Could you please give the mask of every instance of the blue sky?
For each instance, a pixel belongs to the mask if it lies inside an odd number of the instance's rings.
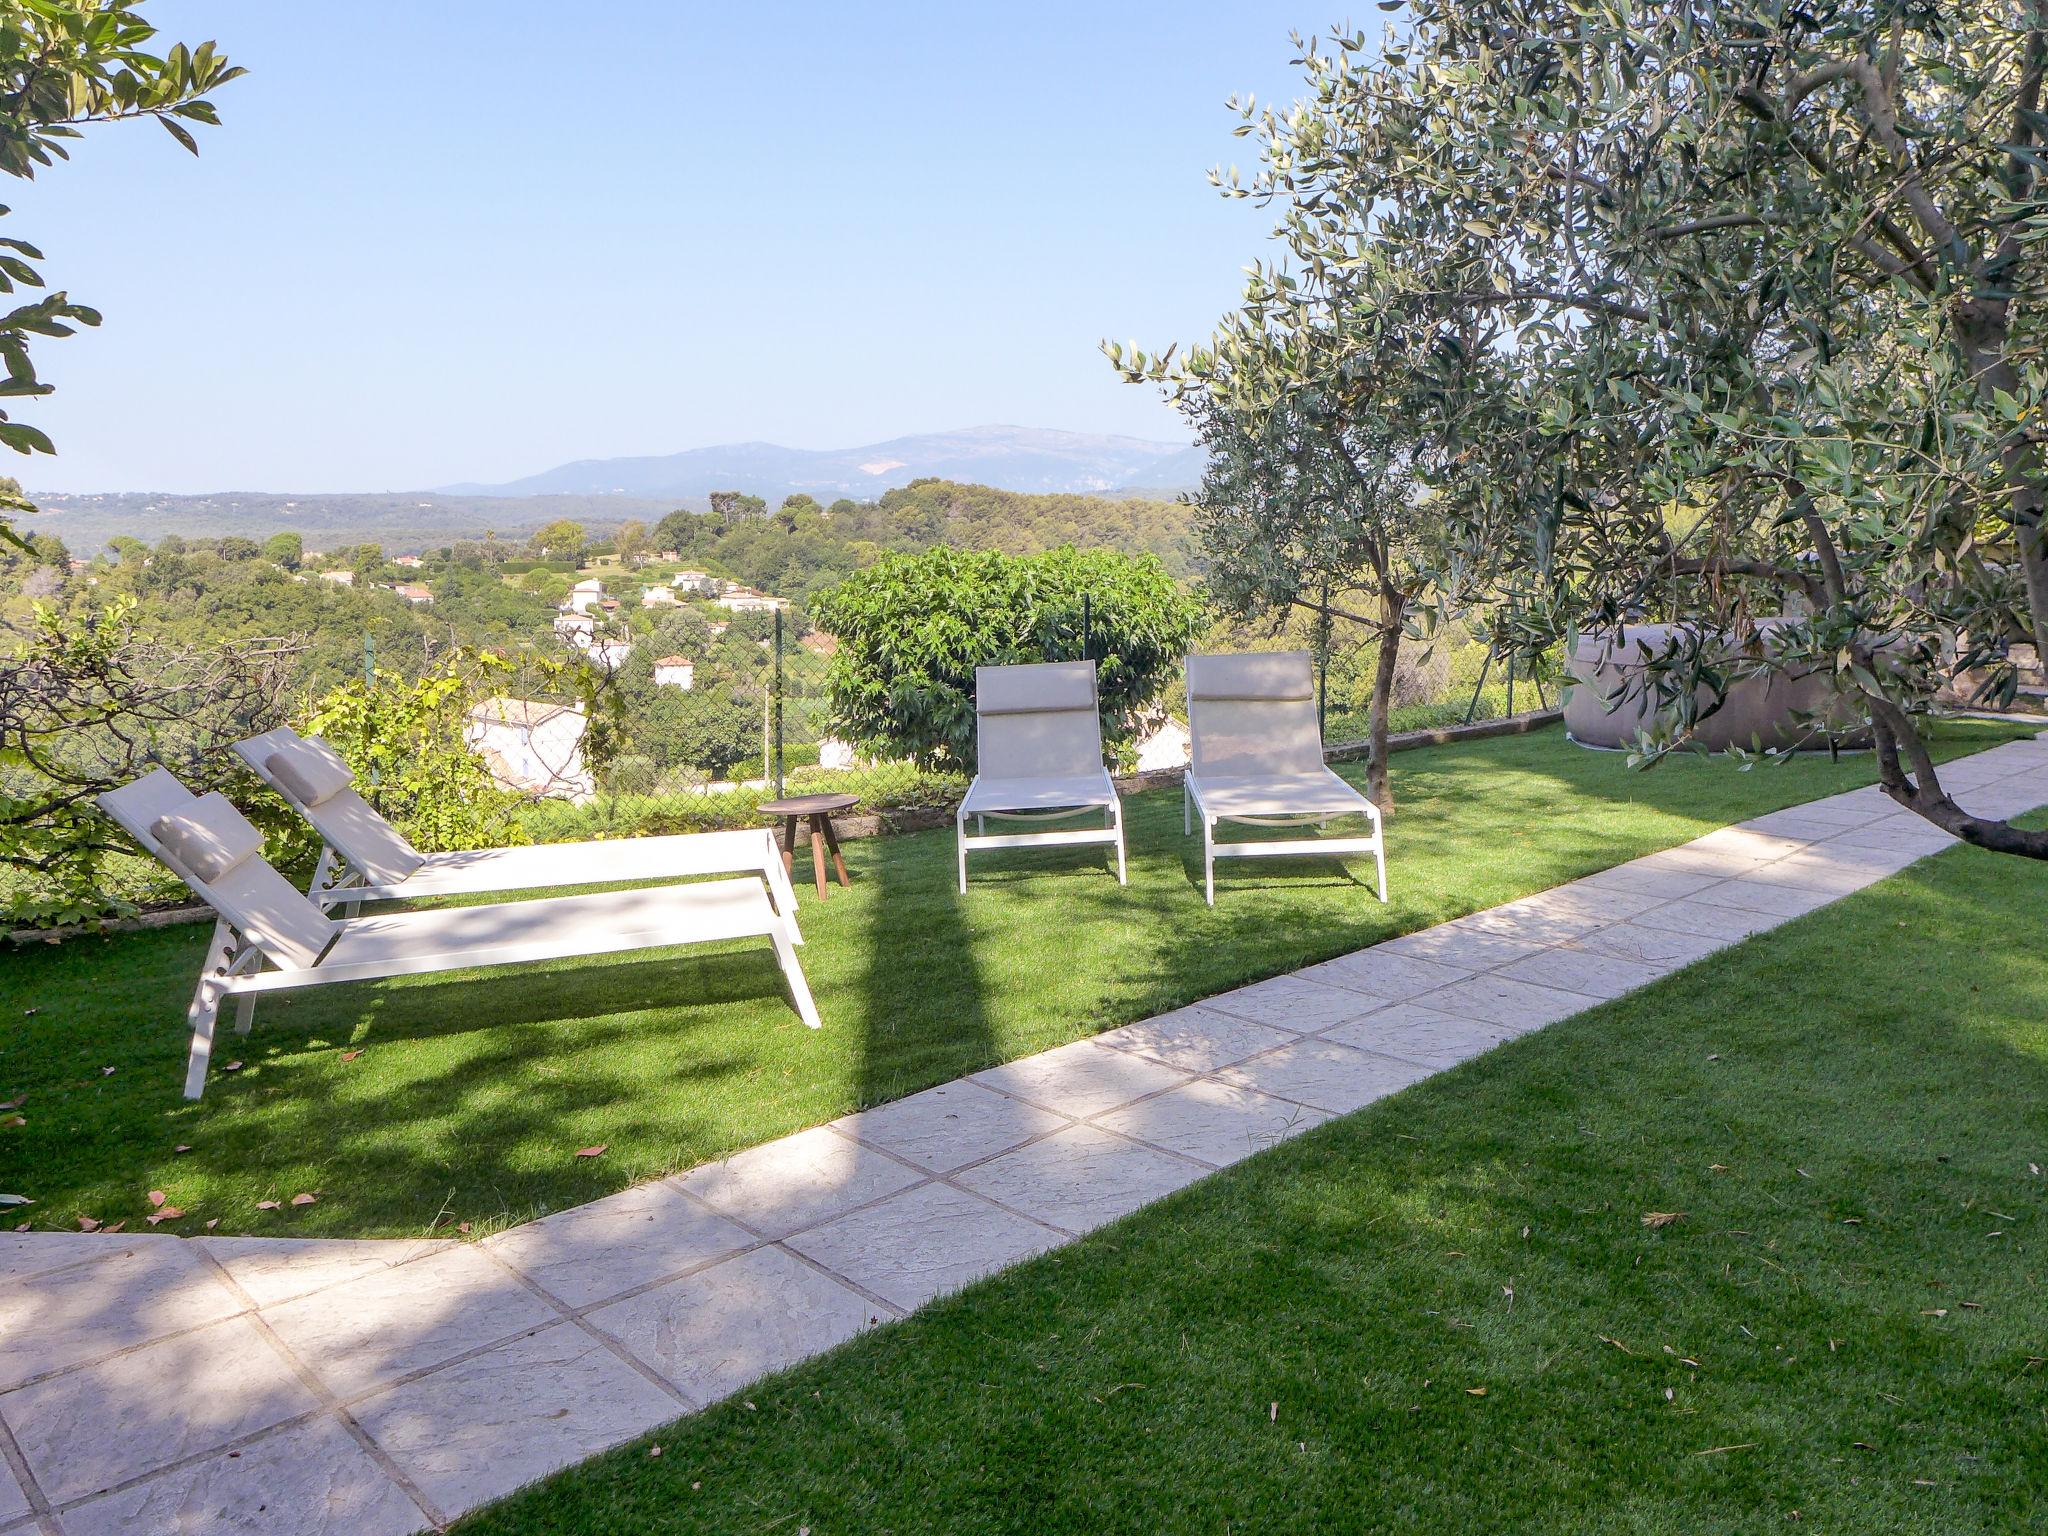
[[[218,94],[223,121],[193,160],[150,123],[97,128],[54,173],[0,192],[15,209],[4,230],[44,248],[46,277],[106,314],[104,328],[37,349],[56,396],[26,413],[56,438],[59,458],[9,464],[33,490],[375,490],[516,477],[573,458],[664,452],[748,438],[827,448],[990,421],[1178,439],[1178,421],[1151,392],[1117,383],[1095,347],[1104,335],[1156,344],[1206,336],[1264,243],[1270,215],[1208,187],[1208,167],[1244,158],[1224,102],[1234,92],[1292,96],[1290,28],[1320,29],[1344,15],[1263,0],[989,6],[616,3],[591,7],[451,0],[315,5],[264,0],[152,0],[165,41],[213,39],[251,74]]]

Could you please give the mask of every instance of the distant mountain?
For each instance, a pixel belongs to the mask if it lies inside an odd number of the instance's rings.
[[[696,498],[717,490],[733,490],[775,499],[800,491],[825,500],[845,496],[864,500],[916,479],[937,478],[1034,493],[1101,493],[1133,488],[1167,492],[1194,487],[1201,478],[1201,451],[1177,443],[1010,426],[984,426],[908,437],[843,450],[806,450],[759,442],[706,447],[668,455],[578,461],[522,479],[495,485],[467,483],[442,488],[449,495],[523,496],[540,494],[619,495],[657,498]]]
[[[19,520],[28,532],[56,534],[76,556],[88,556],[119,534],[153,543],[169,532],[191,538],[241,535],[260,539],[282,530],[297,530],[309,550],[365,542],[382,543],[389,553],[414,552],[493,531],[514,541],[563,516],[600,530],[636,516],[651,523],[675,508],[675,500],[644,501],[627,497],[539,496],[514,499],[422,493],[345,494],[224,492],[193,496],[151,492],[91,494],[32,493],[40,515]]]

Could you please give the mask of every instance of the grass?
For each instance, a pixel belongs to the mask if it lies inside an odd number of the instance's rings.
[[[163,1230],[308,1236],[407,1236],[449,1221],[481,1234],[1008,1059],[1545,887],[1763,811],[1869,781],[1869,758],[1805,761],[1751,773],[1694,758],[1635,773],[1616,755],[1579,751],[1555,730],[1402,754],[1396,763],[1389,906],[1332,861],[1226,865],[1215,910],[1201,904],[1198,840],[1182,837],[1176,791],[1135,796],[1128,805],[1131,887],[1119,890],[1098,850],[990,856],[965,899],[955,893],[950,832],[849,844],[853,889],[803,903],[804,963],[826,1024],[815,1034],[797,1024],[765,945],[677,951],[644,963],[582,962],[320,990],[262,1000],[252,1037],[224,1036],[206,1099],[182,1101],[183,1015],[208,931],[200,925],[25,948],[0,963],[0,1102],[24,1097],[21,1126],[0,1125],[0,1190],[31,1196],[37,1226],[72,1227],[80,1216],[140,1225],[152,1189],[187,1214]],[[1953,756],[2009,734],[1978,723],[1949,727],[1941,748]],[[318,1203],[264,1212],[256,1204],[303,1192]]]
[[[998,1276],[462,1522],[462,1536],[566,1536],[570,1533],[1312,1532],[1724,1533],[1791,1530],[1959,1535],[2039,1529],[2048,1503],[2048,1299],[2042,1235],[2048,1160],[2048,868],[1962,848],[1617,1002],[1524,1038],[1211,1178],[1082,1241]],[[1643,1225],[1650,1211],[1683,1214],[1661,1230]]]

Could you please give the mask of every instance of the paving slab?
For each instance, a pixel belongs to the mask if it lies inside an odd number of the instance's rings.
[[[1686,900],[1696,904],[1726,907],[1743,912],[1784,921],[1829,904],[1847,892],[1814,889],[1809,885],[1762,880],[1753,874],[1729,880],[1709,888]]]
[[[1701,900],[1696,896],[1675,901],[1629,920],[1630,926],[1732,942],[1780,924],[1784,918],[1754,910],[1718,905]],[[1595,930],[1579,942],[1588,943],[1608,930]]]
[[[1515,1032],[1493,1023],[1456,1016],[1427,1006],[1424,1000],[1397,1004],[1327,1032],[1323,1038],[1361,1050],[1414,1063],[1435,1070],[1444,1070],[1514,1037]]]
[[[1004,1151],[1070,1123],[1067,1119],[969,1080],[960,1080],[833,1121],[833,1128],[935,1174],[943,1174]]]
[[[266,1536],[407,1536],[429,1524],[423,1511],[333,1416],[323,1414],[235,1453],[225,1453],[180,1467],[64,1511],[64,1536],[218,1536],[224,1532],[262,1533]]]
[[[1691,894],[1725,877],[1716,872],[1665,867],[1638,860],[1581,879],[1575,884],[1582,890],[1622,889],[1668,900]]]
[[[957,1290],[983,1276],[1032,1256],[1062,1241],[1061,1235],[1043,1225],[1005,1211],[982,1196],[944,1184],[921,1185],[789,1239],[788,1246],[908,1312],[939,1294]]]
[[[1249,1087],[1204,1078],[1097,1118],[1096,1125],[1217,1167],[1226,1166],[1320,1124],[1330,1117],[1325,1111],[1277,1098]]]
[[[1513,980],[1500,973],[1487,973],[1427,995],[1425,1005],[1456,1015],[1501,1025],[1518,1032],[1544,1026],[1594,1005],[1598,1000],[1589,995],[1524,981]]]
[[[245,1305],[198,1252],[175,1240],[110,1243],[82,1264],[47,1271],[0,1286],[0,1337],[8,1346],[0,1352],[0,1392],[58,1368],[72,1366],[246,1310]]]
[[[1587,949],[1562,946],[1501,968],[1495,975],[1503,979],[1533,983],[1601,999],[1613,999],[1659,978],[1675,967],[1667,963],[1623,958]]]
[[[681,1186],[722,1214],[769,1238],[779,1238],[921,1181],[921,1173],[886,1155],[821,1126],[740,1152],[724,1162],[705,1165],[681,1177]]]
[[[121,1249],[177,1243],[179,1239],[167,1235],[90,1233],[69,1231],[0,1232],[0,1284],[103,1256]]]
[[[1220,1073],[1222,1080],[1255,1089],[1334,1114],[1347,1114],[1430,1074],[1430,1069],[1414,1062],[1378,1055],[1324,1037],[1302,1041]]]
[[[1329,985],[1297,975],[1286,975],[1227,992],[1208,1000],[1204,1006],[1264,1025],[1301,1034],[1312,1033],[1371,1010],[1378,1002],[1351,988]]]
[[[294,1356],[337,1395],[346,1398],[551,1322],[559,1315],[475,1245],[462,1245],[407,1264],[388,1268],[264,1311],[264,1318]]]
[[[62,1504],[99,1492],[319,1409],[322,1401],[305,1386],[252,1318],[245,1315],[164,1339],[83,1368],[49,1377],[0,1399],[28,1467],[48,1500]]]
[[[1651,914],[1643,914],[1640,918],[1596,930],[1573,942],[1571,946],[1630,960],[1663,965],[1668,968],[1692,963],[1726,947],[1730,939],[1659,928],[1645,921]]]
[[[266,1307],[454,1246],[453,1240],[369,1240],[230,1237],[191,1239],[198,1250],[212,1256],[258,1307]]]
[[[693,1402],[704,1406],[767,1374],[835,1346],[888,1315],[855,1291],[780,1248],[770,1245],[588,1313],[587,1321],[613,1338]]]
[[[1068,1117],[1083,1118],[1185,1082],[1189,1074],[1164,1064],[1083,1040],[975,1074],[972,1081]]]
[[[665,1182],[655,1182],[529,1223],[487,1239],[484,1246],[501,1261],[571,1307],[584,1307],[736,1252],[758,1241],[751,1233]]]
[[[1185,1072],[1209,1072],[1293,1041],[1299,1035],[1196,1005],[1115,1029],[1094,1037],[1098,1043],[1153,1059]]]
[[[1475,973],[1488,970],[1545,950],[1554,942],[1517,938],[1473,925],[1469,919],[1458,919],[1386,942],[1380,948],[1392,953],[1411,955]]]
[[[356,1403],[351,1412],[367,1435],[434,1504],[446,1511],[465,1510],[503,1495],[677,1417],[687,1406],[619,1357],[605,1342],[573,1324],[559,1323]]]
[[[1299,973],[1303,978],[1362,993],[1385,1002],[1400,1001],[1468,977],[1473,970],[1417,956],[1386,952],[1375,947],[1312,966]]]
[[[0,1457],[0,1527],[18,1520],[32,1513],[32,1505],[5,1457]]]
[[[1077,1235],[1114,1220],[1193,1181],[1208,1170],[1188,1159],[1142,1146],[1094,1126],[1078,1125],[961,1173],[959,1183],[1016,1211]]]

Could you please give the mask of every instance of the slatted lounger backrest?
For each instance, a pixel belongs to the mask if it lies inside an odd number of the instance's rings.
[[[1104,761],[1094,663],[1080,661],[976,668],[978,770],[984,778],[1004,780],[1088,777],[1102,772]]]
[[[1231,655],[1190,655],[1186,660],[1192,767],[1198,776],[1249,777],[1320,772],[1325,764],[1316,708],[1311,654],[1305,650]]]

